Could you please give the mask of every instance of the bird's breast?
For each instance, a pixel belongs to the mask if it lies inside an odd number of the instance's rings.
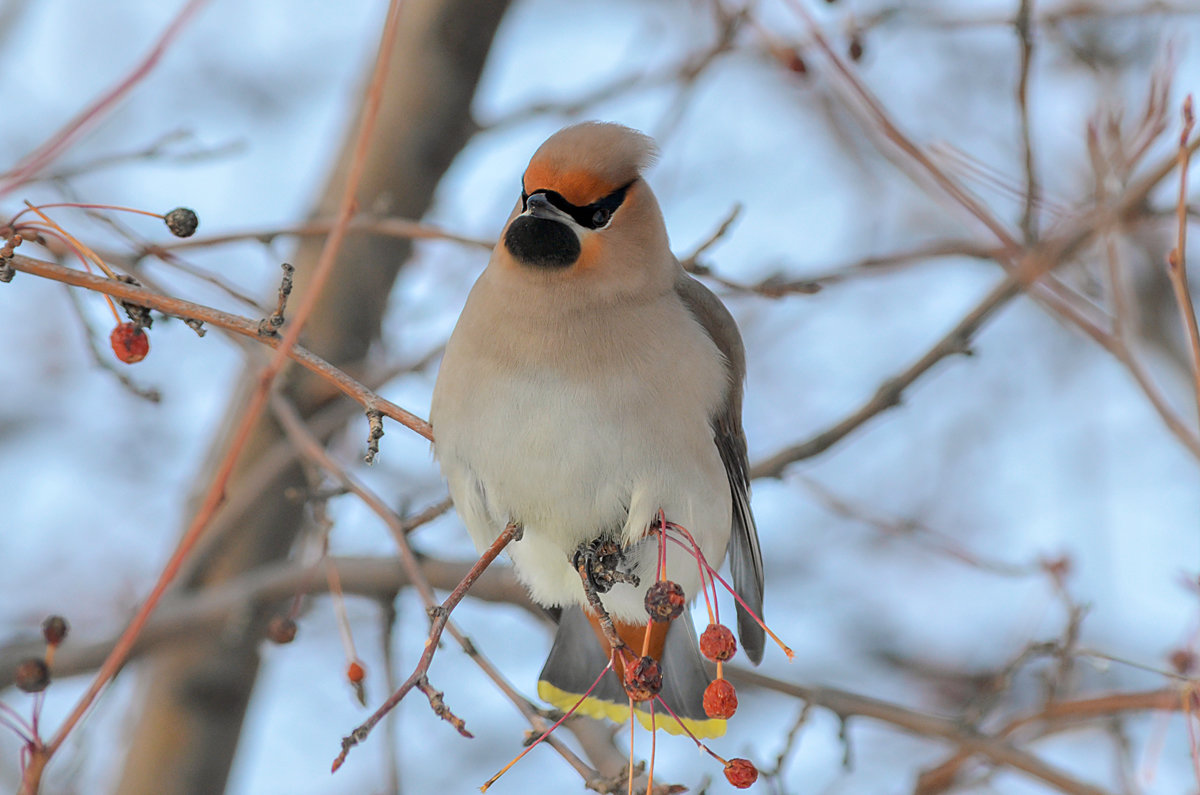
[[[663,506],[700,499],[720,488],[723,475],[709,419],[727,387],[727,374],[719,352],[682,306],[665,303],[639,313],[617,314],[565,323],[558,319],[493,326],[489,334],[482,333],[466,311],[448,346],[435,394],[433,416],[437,454],[443,465],[470,471],[486,496],[488,512],[497,519],[522,521],[528,527],[554,527],[568,545],[624,525],[636,494],[648,492]]]

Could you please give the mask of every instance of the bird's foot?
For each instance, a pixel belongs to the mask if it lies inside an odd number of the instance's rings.
[[[636,587],[641,581],[628,567],[624,552],[620,546],[612,539],[601,537],[592,541],[581,544],[574,553],[572,563],[581,576],[597,593],[607,593],[616,583],[627,583]]]

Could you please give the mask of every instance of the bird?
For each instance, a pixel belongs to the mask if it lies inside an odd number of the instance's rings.
[[[728,551],[741,642],[745,655],[757,665],[762,653],[763,565],[750,499],[746,441],[741,420],[745,366],[744,344],[732,316],[716,295],[686,272],[671,250],[663,215],[644,174],[658,154],[652,138],[617,123],[592,121],[568,126],[553,134],[534,152],[522,177],[520,194],[485,268],[472,288],[444,351],[431,400],[433,450],[461,520],[479,551],[487,548],[510,523],[521,526],[521,537],[506,548],[517,577],[557,623],[555,639],[538,683],[539,696],[558,708],[623,722],[633,709],[642,725],[703,737],[723,735],[726,721],[707,716],[701,702],[708,681],[689,611],[664,624],[647,620],[647,585],[663,578],[679,584],[690,603],[706,584],[693,552],[661,538],[666,522],[686,529],[710,565],[718,567]],[[611,644],[584,585],[587,579],[620,637],[638,655],[646,651],[660,666],[667,713],[630,700],[621,681],[625,660]]]

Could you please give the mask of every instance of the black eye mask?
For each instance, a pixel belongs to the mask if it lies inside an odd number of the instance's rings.
[[[627,192],[636,179],[594,202],[584,206],[578,206],[570,203],[558,192],[550,190],[538,190],[533,193],[544,195],[551,205],[572,217],[574,221],[584,228],[599,229],[607,226],[612,216],[624,201]],[[522,210],[527,209],[529,194],[522,190]]]

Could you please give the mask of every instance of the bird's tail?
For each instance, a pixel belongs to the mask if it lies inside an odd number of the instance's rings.
[[[610,661],[609,644],[604,640],[594,617],[590,617],[578,606],[563,607],[552,649],[539,678],[538,693],[543,700],[566,712],[579,703],[576,713],[621,722],[629,720],[631,703],[621,681],[623,667],[619,655],[614,655],[613,667],[600,676]],[[725,720],[709,718],[703,708],[703,694],[710,680],[698,648],[694,625],[687,610],[668,624],[651,624],[647,653],[659,662],[663,680],[660,696],[671,712],[654,701],[634,702],[633,712],[644,727],[663,729],[672,734],[684,734],[685,729],[697,738],[718,737],[725,733]],[[646,624],[618,624],[617,631],[636,655],[644,653]]]

